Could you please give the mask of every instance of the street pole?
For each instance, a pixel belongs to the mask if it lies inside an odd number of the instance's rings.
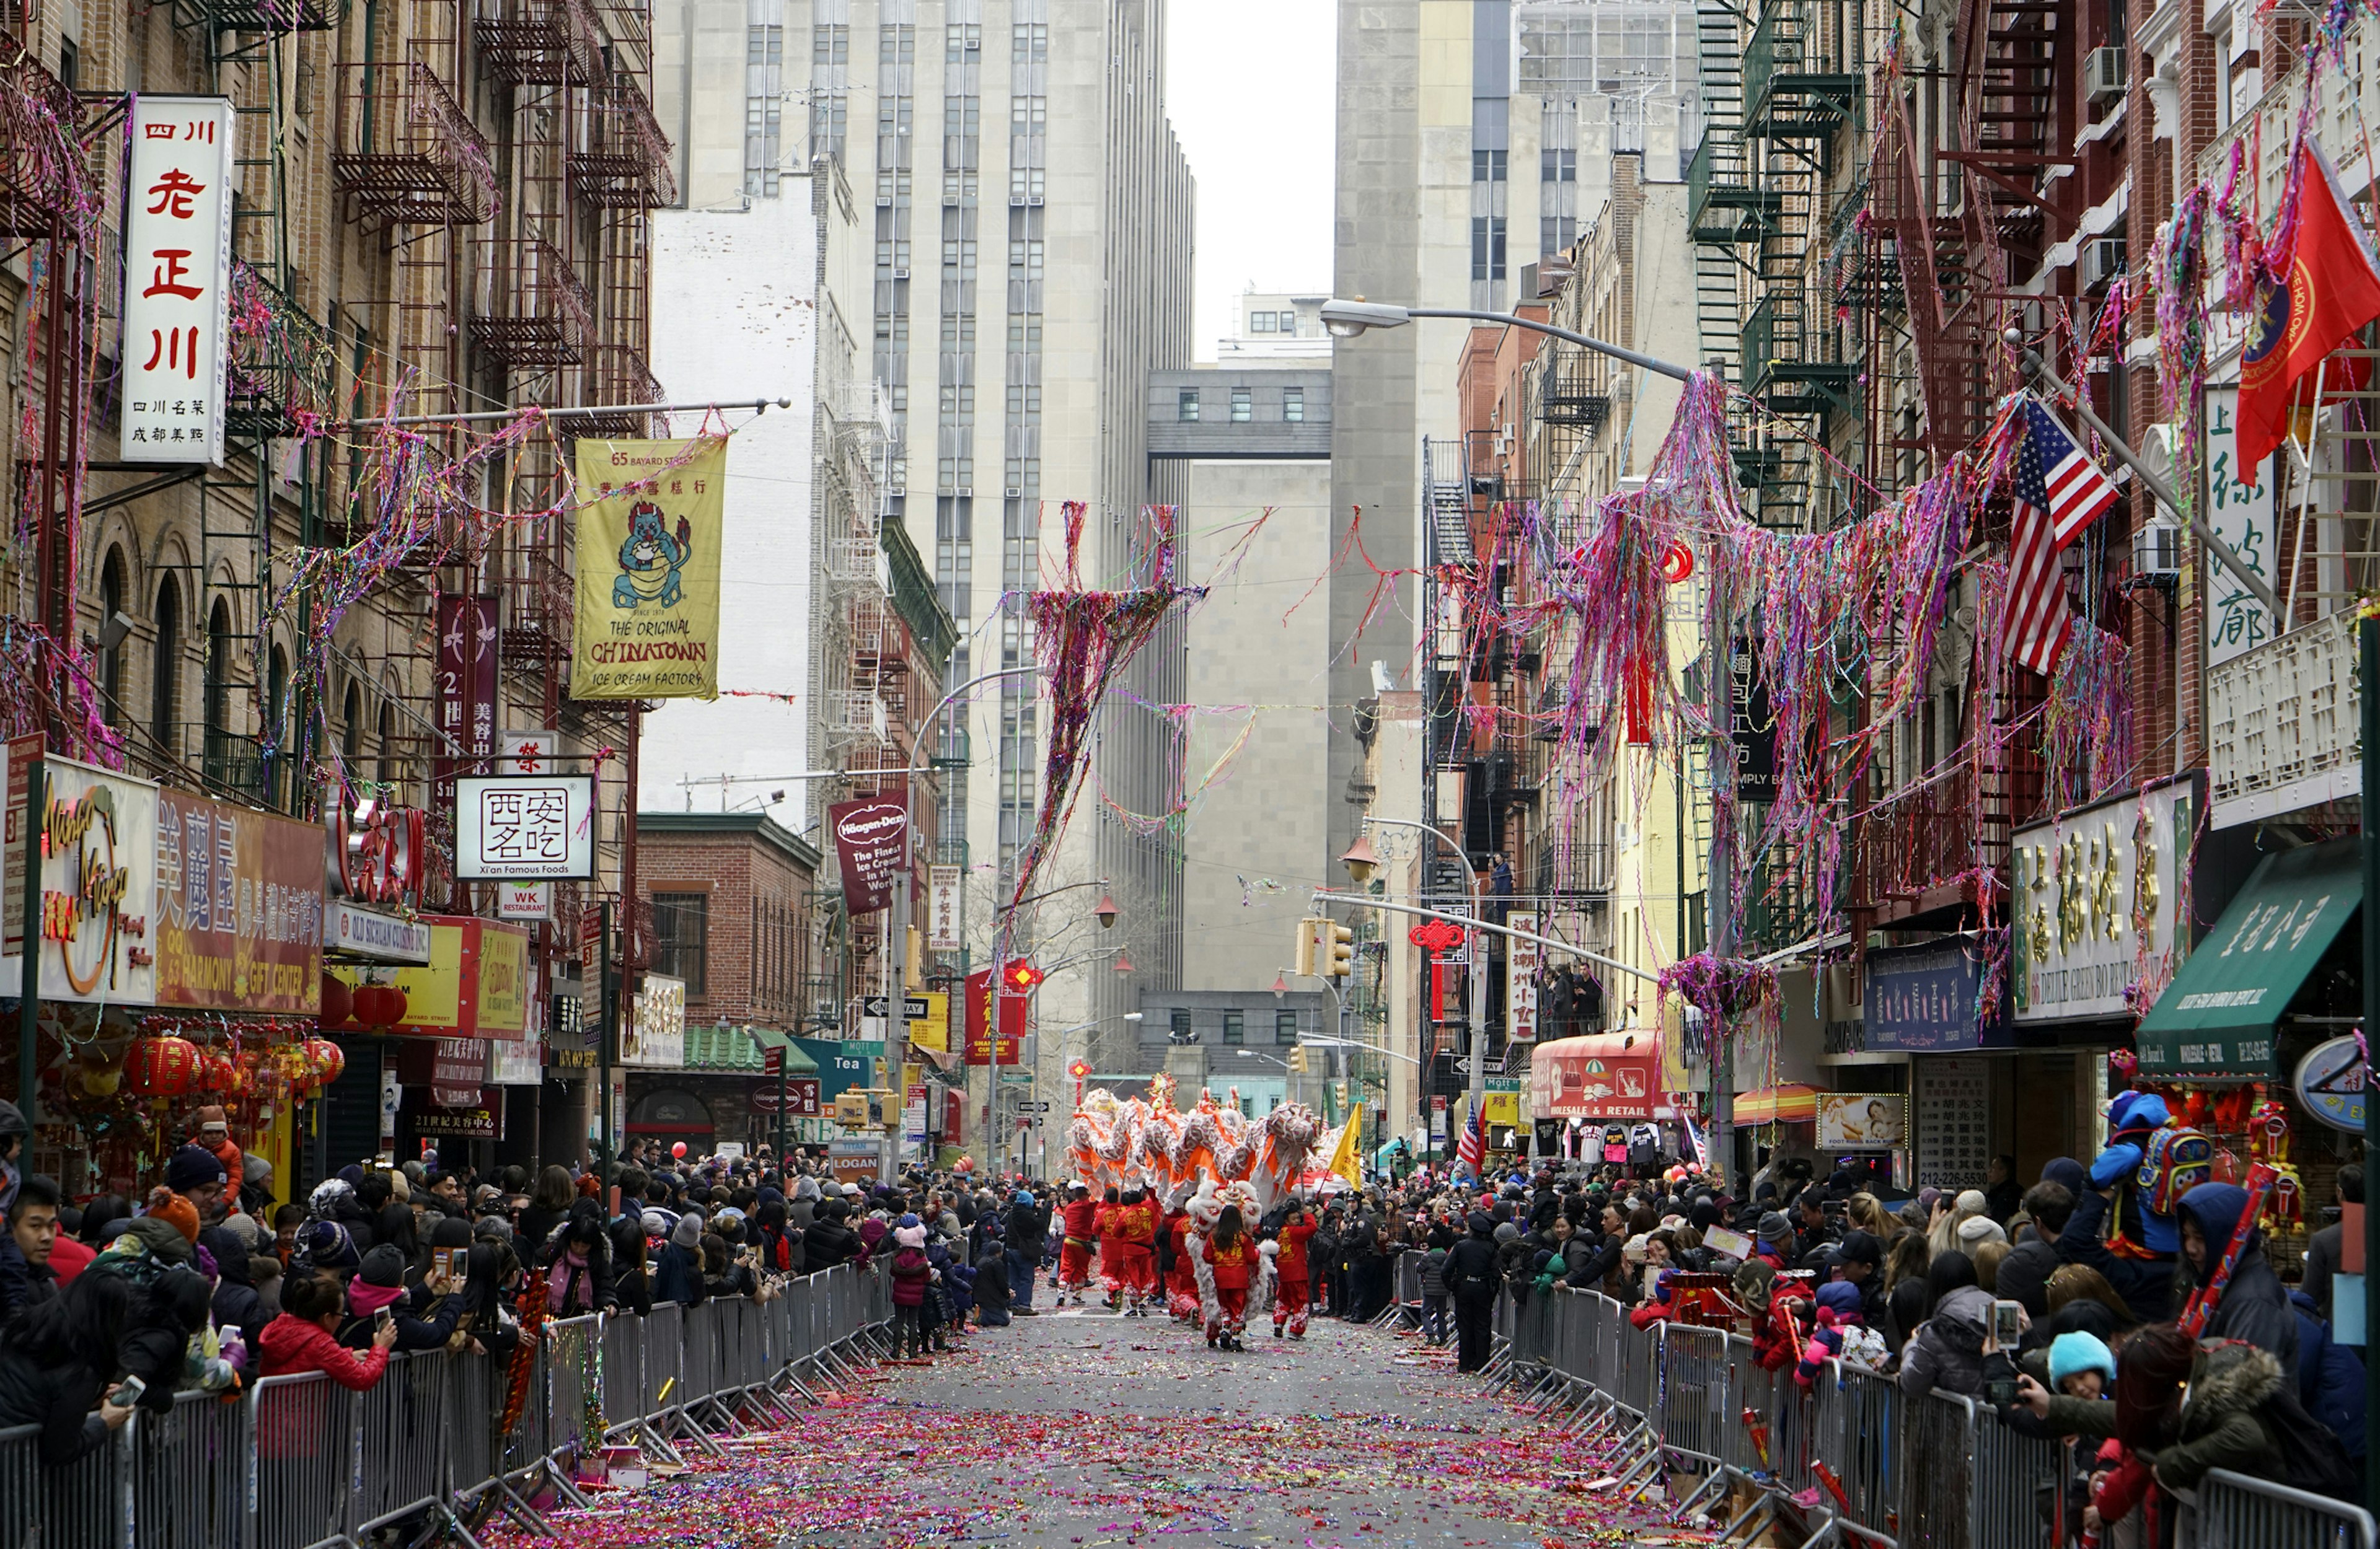
[[[1489,1037],[1488,1023],[1488,940],[1485,932],[1475,930],[1469,938],[1468,1011],[1471,1030],[1470,1114],[1480,1125],[1482,1146],[1478,1173],[1483,1181],[1487,1172],[1487,1133],[1485,1115],[1486,1072]]]
[[[600,1131],[602,1157],[599,1159],[599,1174],[608,1185],[610,1158],[615,1147],[612,1083],[613,1056],[620,1012],[620,995],[613,966],[613,906],[607,901],[600,905],[601,931],[599,945],[600,994],[601,1023],[598,1037]]]
[[[2380,815],[2380,622],[2367,616],[2359,623],[2362,764],[2362,1023],[2365,1039],[2363,1161],[2368,1180],[2380,1131],[2380,1091],[2374,1090],[2368,1043],[2372,1028],[2380,1027],[2380,833],[2375,833],[2375,815]],[[2380,1344],[2374,1332],[2380,1327],[2380,1202],[2374,1202],[2368,1182],[2362,1215],[2364,1249],[2363,1300],[2365,1398],[2367,1414],[2380,1413]],[[2367,1467],[2364,1476],[2365,1508],[2380,1516],[2380,1469]]]
[[[1720,568],[1714,563],[1708,570],[1709,605],[1706,614],[1708,711],[1712,735],[1710,761],[1713,822],[1705,881],[1707,947],[1720,986],[1720,1001],[1706,1010],[1712,1024],[1705,1028],[1710,1052],[1711,1109],[1710,1156],[1721,1183],[1733,1177],[1731,1049],[1724,1016],[1725,972],[1734,950],[1731,886],[1735,791],[1736,787],[1732,717],[1731,628]],[[1678,943],[1682,958],[1687,942]]]
[[[905,931],[907,921],[912,825],[905,798],[901,861],[894,878],[892,903],[887,914],[884,933],[882,983],[886,999],[885,1032],[888,1068],[898,1100],[892,1123],[887,1126],[880,1157],[880,1177],[889,1186],[897,1177],[899,1150],[905,1138],[906,1084],[906,1046],[905,987],[901,981],[901,950],[896,948],[895,929]]]
[[[40,996],[42,836],[44,826],[44,767],[38,757],[29,770],[22,848],[24,876],[18,880],[22,897],[19,1050],[18,1078],[18,1104],[28,1123],[38,1122],[37,1086],[38,1073],[37,1050]],[[19,1156],[19,1169],[30,1169],[30,1156]]]

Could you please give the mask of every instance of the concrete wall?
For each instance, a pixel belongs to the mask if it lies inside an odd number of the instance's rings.
[[[638,773],[640,808],[660,811],[719,807],[716,786],[708,793],[681,783],[687,779],[791,775],[809,768],[809,730],[817,712],[799,691],[809,682],[813,416],[817,348],[816,273],[818,230],[804,179],[778,200],[758,200],[740,213],[660,212],[654,217],[653,365],[677,402],[792,399],[795,410],[767,413],[739,429],[729,447],[722,559],[721,687],[795,695],[794,700],[726,696],[715,702],[671,701],[647,718]],[[765,786],[735,788],[727,805]]]
[[[1220,990],[1270,982],[1276,969],[1293,961],[1294,921],[1308,912],[1309,894],[1332,874],[1328,817],[1338,795],[1321,779],[1330,728],[1326,600],[1311,589],[1330,565],[1325,512],[1331,474],[1322,463],[1192,463],[1184,524],[1204,535],[1193,557],[1193,577],[1212,589],[1189,615],[1188,702],[1202,706],[1252,706],[1247,713],[1206,713],[1192,718],[1184,758],[1192,798],[1185,848],[1184,908],[1194,925],[1185,934],[1183,988]],[[1263,523],[1233,563],[1229,552],[1260,517]]]
[[[1148,448],[1152,458],[1305,457],[1323,462],[1330,455],[1331,378],[1327,366],[1295,370],[1288,361],[1247,360],[1228,366],[1151,372],[1148,391]],[[1237,423],[1231,418],[1235,390],[1249,392],[1250,418]],[[1182,394],[1192,390],[1199,394],[1197,418],[1185,420],[1182,413]],[[1286,418],[1287,393],[1298,393],[1300,419]]]

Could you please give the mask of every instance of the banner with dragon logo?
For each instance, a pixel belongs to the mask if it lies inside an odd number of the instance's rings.
[[[684,441],[577,441],[577,480],[586,503],[577,512],[577,596],[570,695],[577,699],[717,698],[725,437]]]

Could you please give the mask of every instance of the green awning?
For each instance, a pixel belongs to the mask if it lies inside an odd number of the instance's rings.
[[[2362,902],[2361,840],[2350,838],[2291,849],[2265,857],[2208,937],[2200,942],[2139,1028],[2136,1036],[2141,1076],[2167,1079],[2270,1079],[2276,1076],[2274,1026]]]
[[[752,1026],[747,1029],[751,1037],[762,1051],[781,1047],[785,1049],[785,1070],[787,1074],[806,1076],[818,1074],[819,1068],[815,1060],[788,1035],[765,1027]]]

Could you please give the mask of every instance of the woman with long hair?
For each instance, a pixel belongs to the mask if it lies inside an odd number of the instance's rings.
[[[1245,1349],[1240,1339],[1245,1329],[1247,1297],[1255,1253],[1237,1205],[1225,1204],[1203,1249],[1203,1257],[1212,1270],[1218,1310],[1209,1316],[1206,1336],[1209,1346],[1233,1351]]]
[[[524,1242],[526,1253],[533,1258],[541,1255],[555,1228],[566,1217],[575,1201],[573,1182],[568,1171],[559,1165],[550,1165],[541,1169],[529,1204],[521,1211],[517,1234]]]

